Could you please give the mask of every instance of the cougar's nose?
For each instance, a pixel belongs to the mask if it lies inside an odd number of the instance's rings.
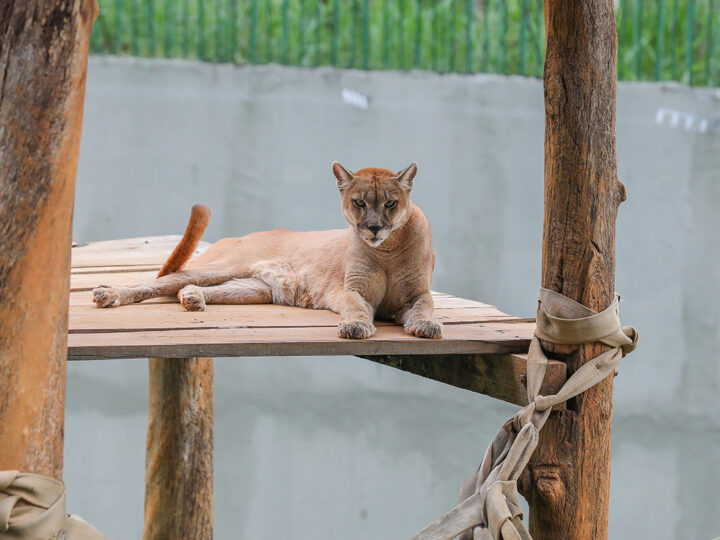
[[[382,227],[379,225],[375,225],[371,226],[368,226],[368,229],[372,232],[375,237],[379,231],[380,231]]]

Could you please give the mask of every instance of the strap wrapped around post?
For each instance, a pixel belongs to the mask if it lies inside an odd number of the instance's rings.
[[[41,475],[25,473],[10,471],[0,471],[0,540],[22,539],[35,540],[109,540],[93,527],[75,516],[67,516],[65,502],[66,504],[65,485],[61,482]]]
[[[538,443],[539,433],[550,414],[552,407],[584,392],[614,372],[622,357],[637,348],[638,332],[633,327],[622,327],[620,323],[617,294],[609,307],[598,313],[554,291],[540,289],[536,328],[529,350],[527,364],[527,386],[528,404],[504,424],[487,450],[480,466],[474,475],[463,484],[460,494],[461,503],[437,521],[414,536],[410,540],[449,540],[458,536],[463,540],[532,540],[521,520],[523,516],[516,482],[528,462]],[[539,395],[548,361],[541,345],[540,339],[553,343],[575,345],[600,341],[613,348],[584,364],[570,376],[557,394],[546,396]]]

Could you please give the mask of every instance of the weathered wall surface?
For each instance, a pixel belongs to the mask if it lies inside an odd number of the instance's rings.
[[[329,163],[337,159],[353,170],[370,165],[397,169],[418,160],[414,198],[431,220],[438,259],[433,288],[486,301],[518,315],[532,316],[539,282],[542,217],[543,106],[541,81],[509,77],[204,65],[196,63],[93,58],[90,65],[75,214],[75,241],[183,232],[192,203],[208,203],[214,211],[206,240],[277,227],[304,229],[344,226]],[[720,117],[720,93],[671,85],[620,84],[618,108],[619,173],[628,190],[628,201],[621,206],[617,234],[617,289],[623,294],[622,320],[639,328],[642,346],[622,364],[616,384],[610,538],[706,539],[720,535],[720,423],[716,413],[720,382],[720,125],[701,121]],[[216,538],[393,539],[409,536],[454,505],[461,482],[473,471],[500,424],[513,413],[515,407],[351,357],[219,359],[216,363]],[[147,391],[146,361],[71,363],[68,378],[65,473],[71,511],[82,514],[117,539],[137,539],[141,531]],[[370,97],[366,111],[342,101],[344,88]],[[674,117],[672,110],[695,115]]]

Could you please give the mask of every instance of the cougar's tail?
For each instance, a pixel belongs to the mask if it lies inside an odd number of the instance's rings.
[[[161,269],[157,277],[160,277],[177,271],[184,265],[194,252],[208,224],[211,213],[209,207],[199,204],[192,206],[190,219],[183,237]]]

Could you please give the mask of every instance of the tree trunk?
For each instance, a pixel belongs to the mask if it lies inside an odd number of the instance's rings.
[[[71,236],[75,178],[82,124],[88,49],[91,28],[98,11],[95,0],[52,2],[37,0],[7,1],[0,3],[0,446],[0,469],[17,469],[62,478],[63,440]]]
[[[559,292],[597,311],[606,308],[613,300],[615,260],[615,224],[618,207],[625,197],[624,187],[617,179],[615,135],[617,41],[612,0],[545,0],[547,48],[544,78],[546,117],[545,146],[545,203],[542,272],[542,286]],[[566,410],[555,412],[541,432],[540,443],[521,486],[530,506],[530,528],[533,539],[607,539],[610,474],[610,457],[613,379],[609,378],[569,402]],[[554,357],[568,362],[568,377],[584,363],[606,349],[600,345],[565,347],[542,344]]]
[[[144,540],[163,540],[170,538],[193,540],[207,540],[213,538],[213,433],[214,411],[214,371],[212,358],[189,358],[179,359],[151,358],[149,364],[149,419],[147,436]]]

